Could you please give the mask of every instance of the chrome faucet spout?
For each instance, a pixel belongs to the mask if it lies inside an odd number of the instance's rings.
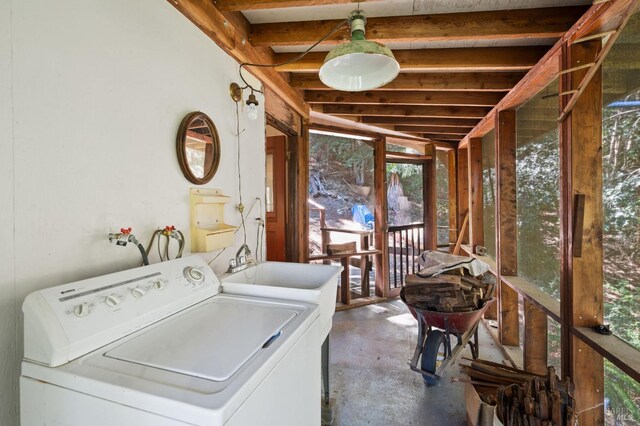
[[[251,252],[248,245],[246,244],[242,244],[236,253],[236,260],[238,261],[240,256],[244,250],[246,256],[250,256],[251,254]]]
[[[247,244],[243,244],[236,253],[235,258],[232,258],[229,262],[229,268],[227,269],[227,273],[234,273],[247,268],[251,262],[251,260],[249,260],[249,256],[251,256],[251,251]]]

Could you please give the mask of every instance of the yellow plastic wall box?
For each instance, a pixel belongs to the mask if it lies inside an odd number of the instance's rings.
[[[224,223],[224,205],[231,201],[231,197],[223,195],[221,190],[217,189],[192,188],[190,191],[190,214],[191,248],[191,252],[208,252],[234,245],[234,239],[235,231],[238,227]]]

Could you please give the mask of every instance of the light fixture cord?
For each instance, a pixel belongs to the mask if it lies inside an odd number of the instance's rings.
[[[245,222],[243,213],[244,207],[242,199],[242,187],[241,172],[240,168],[241,164],[240,145],[240,135],[239,110],[239,104],[240,103],[236,102],[236,119],[237,153],[237,163],[238,181],[239,199],[239,203],[238,207],[241,215],[241,220],[243,232],[243,240],[245,245],[247,239]]]
[[[261,91],[256,89],[247,82],[243,76],[242,69],[249,66],[255,67],[268,68],[273,67],[273,68],[282,66],[287,65],[296,61],[302,58],[318,45],[335,33],[345,25],[349,23],[349,19],[345,19],[339,23],[332,29],[320,39],[310,47],[303,52],[291,59],[280,63],[274,64],[266,64],[244,63],[240,64],[239,73],[241,79],[245,85],[242,89],[249,88],[259,93],[264,93]]]

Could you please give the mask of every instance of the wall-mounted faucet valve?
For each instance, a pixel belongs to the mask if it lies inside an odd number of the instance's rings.
[[[143,260],[144,265],[149,265],[148,257],[143,246],[139,242],[133,234],[131,233],[132,229],[131,227],[127,228],[121,228],[119,233],[109,233],[109,242],[114,242],[119,246],[126,246],[130,242],[137,246],[141,253]]]

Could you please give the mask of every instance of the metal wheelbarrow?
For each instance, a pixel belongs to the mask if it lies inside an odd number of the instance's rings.
[[[478,359],[478,325],[479,321],[488,308],[495,302],[495,297],[485,301],[482,308],[468,312],[440,312],[416,308],[406,301],[403,288],[400,294],[401,298],[418,322],[418,339],[412,360],[409,365],[412,370],[422,374],[425,384],[430,385],[437,384],[447,367],[456,359],[467,344],[469,344],[473,358]],[[457,343],[453,348],[451,344],[451,336],[456,336]]]

